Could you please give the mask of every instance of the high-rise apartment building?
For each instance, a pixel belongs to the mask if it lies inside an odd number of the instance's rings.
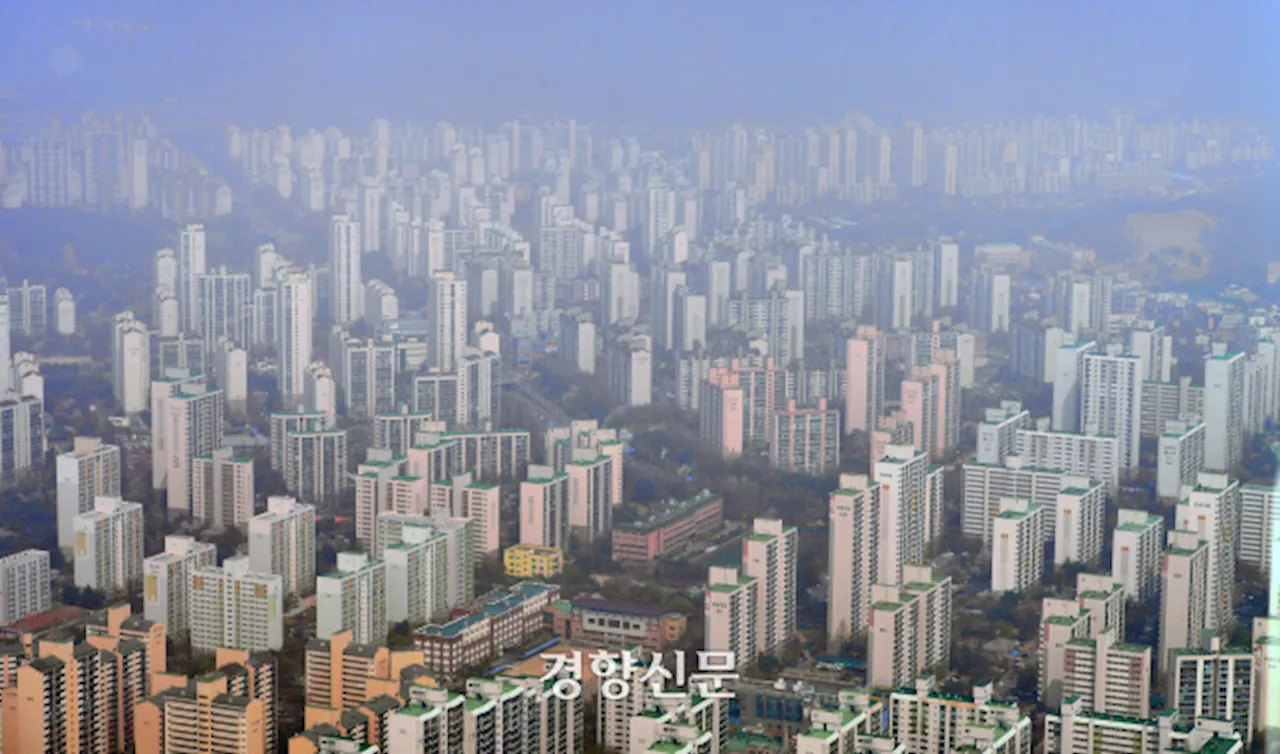
[[[1197,647],[1173,650],[1168,654],[1167,680],[1167,698],[1182,718],[1193,720],[1207,718],[1230,721],[1234,730],[1246,742],[1252,742],[1257,707],[1254,687],[1261,674],[1255,674],[1255,656],[1248,647],[1226,647],[1218,637],[1211,637],[1206,648]]]
[[[167,535],[164,552],[145,558],[142,564],[143,578],[143,608],[145,620],[165,624],[167,635],[181,641],[187,641],[190,629],[191,591],[191,573],[198,569],[216,566],[216,547],[182,535]]]
[[[71,450],[58,456],[56,460],[56,484],[58,535],[58,547],[69,550],[74,545],[73,522],[75,516],[93,509],[93,500],[98,496],[117,497],[121,494],[121,464],[119,446],[104,444],[100,438],[88,437],[75,437]]]
[[[1213,601],[1210,591],[1210,551],[1208,543],[1196,532],[1175,530],[1168,533],[1162,576],[1159,649],[1161,653],[1159,665],[1164,673],[1168,672],[1171,651],[1182,648],[1197,648],[1203,646],[1209,628],[1206,619]]]
[[[136,733],[134,746],[138,752],[169,752],[181,744],[171,742],[208,742],[207,747],[194,749],[222,754],[254,754],[267,751],[267,741],[274,741],[274,720],[270,719],[265,699],[232,692],[230,677],[219,671],[189,681],[186,686],[171,687],[141,702],[134,713]]]
[[[389,512],[405,515],[419,515],[428,511],[430,503],[431,480],[406,473],[406,458],[392,456],[389,451],[369,449],[365,462],[358,465],[355,481],[355,510],[356,540],[363,551],[373,552],[376,517],[382,513]],[[453,515],[447,499],[443,515]]]
[[[1206,467],[1207,450],[1206,446],[1207,432],[1206,425],[1197,417],[1193,416],[1180,420],[1170,420],[1165,422],[1163,434],[1158,437],[1157,466],[1157,496],[1167,500],[1180,498],[1183,486],[1194,485],[1198,476]]]
[[[622,405],[634,407],[648,405],[652,400],[653,358],[652,337],[641,331],[633,331],[616,337],[607,352],[607,362],[609,383],[615,397]]]
[[[317,502],[335,497],[348,487],[347,468],[347,432],[342,429],[301,429],[288,432],[284,439],[284,474],[286,488],[299,499],[306,502]]]
[[[359,339],[339,336],[336,356],[339,367],[339,384],[342,390],[346,415],[354,419],[371,419],[375,416],[395,411],[396,405],[397,348],[390,340]]]
[[[48,318],[47,288],[43,285],[33,285],[24,279],[21,284],[16,286],[4,286],[9,304],[9,325],[11,331],[21,333],[28,337],[41,337],[46,333]]]
[[[818,398],[816,406],[799,408],[794,400],[790,400],[786,408],[775,413],[773,420],[773,436],[770,443],[770,461],[773,466],[787,471],[815,475],[821,475],[839,466],[841,430],[839,410],[828,407],[826,398]]]
[[[449,605],[448,584],[451,565],[448,561],[448,535],[433,526],[403,526],[399,540],[382,547],[380,555],[386,565],[386,588],[387,622],[392,623],[406,621],[413,623],[425,623]]]
[[[526,478],[520,485],[519,496],[519,540],[521,544],[568,550],[571,530],[570,513],[572,490],[568,474],[564,472],[558,472],[551,466],[529,465]]]
[[[238,527],[248,522],[253,515],[254,505],[254,472],[253,459],[246,457],[235,457],[232,447],[225,447],[190,458],[191,468],[192,518],[221,529],[232,526]]]
[[[895,585],[877,584],[872,586],[868,643],[868,684],[877,687],[900,688],[908,686],[928,669],[949,666],[952,613],[952,583],[950,578],[934,572],[930,567],[909,565],[904,568],[902,583]]]
[[[28,615],[49,610],[52,604],[50,557],[48,551],[29,549],[0,558],[0,625],[8,625],[19,621]]]
[[[213,368],[216,375],[218,387],[223,391],[228,411],[238,416],[244,416],[248,405],[249,392],[248,387],[248,351],[244,348],[236,345],[228,338],[223,336],[214,348],[213,361]]]
[[[1241,501],[1242,495],[1239,482],[1224,472],[1202,472],[1198,477],[1196,485],[1185,490],[1185,498],[1177,505],[1175,513],[1176,528],[1181,531],[1193,531],[1209,546],[1208,584],[1209,601],[1205,606],[1205,627],[1212,632],[1222,631],[1234,618],[1234,599],[1236,552],[1239,542]]]
[[[132,312],[124,312],[116,315],[114,322],[112,350],[113,377],[112,384],[115,399],[125,413],[136,414],[147,410],[151,379],[149,347],[149,338],[145,324],[135,319]]]
[[[797,588],[796,584],[799,534],[795,526],[787,526],[780,519],[758,518],[753,521],[752,532],[743,539],[743,573],[757,581],[757,653],[773,653],[782,648],[795,635]]]
[[[1159,596],[1161,582],[1162,550],[1165,538],[1164,517],[1141,510],[1119,509],[1112,541],[1112,578],[1123,584],[1127,598],[1141,602],[1149,602]]]
[[[44,428],[44,401],[36,395],[0,394],[0,486],[10,485],[30,469],[44,467],[46,460],[46,440]]]
[[[466,342],[468,326],[467,305],[467,280],[455,276],[452,272],[442,271],[435,274],[428,280],[427,301],[428,344],[427,365],[443,372],[452,372],[461,358]]]
[[[1244,405],[1245,401],[1245,354],[1237,351],[1229,352],[1219,344],[1215,344],[1213,352],[1204,360],[1205,378],[1203,419],[1206,427],[1205,444],[1205,465],[1208,469],[1230,471],[1240,464],[1243,458],[1245,435]]]
[[[939,350],[930,364],[919,364],[912,367],[910,378],[902,381],[900,389],[900,405],[905,419],[912,427],[914,445],[932,458],[943,459],[959,441],[960,406],[959,366],[953,351]]]
[[[844,429],[846,434],[856,430],[870,432],[876,428],[879,417],[884,413],[885,357],[885,337],[872,325],[861,325],[853,338],[846,340],[846,369],[848,377],[846,387]]]
[[[1024,466],[1052,469],[1098,481],[1104,486],[1108,495],[1118,494],[1120,479],[1120,455],[1118,438],[1107,436],[1093,436],[1048,430],[1038,425],[1035,430],[1018,430],[1018,453]]]
[[[1173,350],[1172,337],[1166,334],[1164,326],[1147,323],[1145,326],[1136,328],[1130,331],[1130,341],[1129,350],[1140,359],[1143,365],[1142,380],[1154,382],[1167,383],[1172,379]]]
[[[289,434],[295,432],[315,432],[335,425],[323,411],[309,411],[300,406],[297,411],[291,411],[272,413],[268,418],[271,468],[284,473]]]
[[[191,513],[195,482],[193,458],[212,453],[223,446],[224,406],[222,391],[208,387],[204,380],[182,376],[169,381],[154,381],[152,392],[152,430],[153,488],[167,490],[167,509],[182,516]]]
[[[363,250],[360,221],[353,220],[350,216],[342,214],[331,217],[329,237],[330,317],[334,323],[343,324],[360,319],[364,313],[364,284],[362,274],[362,260]],[[371,218],[365,222],[376,223],[377,219]]]
[[[267,498],[267,509],[248,521],[248,544],[251,571],[281,576],[285,597],[299,597],[312,593],[315,588],[316,515],[314,506],[300,503],[293,497],[273,496]]]
[[[582,447],[575,446],[570,449],[564,464],[564,471],[569,480],[570,501],[569,510],[569,525],[589,541],[606,535],[612,528],[614,508],[617,504],[616,496],[620,486],[614,478],[621,466],[614,454],[604,451],[599,445]]]
[[[247,346],[250,342],[252,287],[249,273],[233,273],[224,266],[199,275],[196,281],[198,293],[198,317],[186,331],[202,334],[207,344],[217,344],[220,338],[225,337],[237,345]]]
[[[318,638],[325,639],[340,631],[352,630],[355,643],[377,646],[385,645],[387,632],[386,564],[364,553],[344,552],[337,555],[336,569],[317,578],[317,619],[316,634]]]
[[[908,445],[889,445],[885,450],[885,457],[873,461],[874,482],[880,486],[880,509],[877,554],[876,583],[892,585],[902,583],[903,568],[907,565],[924,563],[926,552],[935,531],[941,529],[941,477],[930,468],[926,454]]]
[[[274,574],[253,572],[248,555],[225,558],[221,568],[211,566],[194,569],[190,576],[191,589],[190,616],[191,624],[190,641],[193,649],[209,651],[221,648],[255,651],[279,651],[283,645],[283,607],[284,591],[281,577]]]
[[[303,272],[287,272],[280,275],[274,289],[274,304],[273,309],[276,350],[278,355],[277,380],[280,394],[290,400],[295,400],[305,394],[305,375],[312,362],[313,328],[313,311],[316,303],[313,299],[314,282],[310,274]]]
[[[1141,718],[1150,717],[1150,695],[1152,664],[1152,650],[1150,646],[1126,643],[1116,640],[1116,629],[1108,629],[1093,637],[1078,637],[1067,640],[1064,650],[1063,698],[1079,698],[1087,708],[1107,714]]]
[[[1084,356],[1081,380],[1081,415],[1079,425],[1084,435],[1114,435],[1118,439],[1119,465],[1126,477],[1136,472],[1139,463],[1141,434],[1143,363],[1138,357],[1121,352],[1118,346],[1112,345],[1105,354],[1089,353]]]
[[[177,288],[175,292],[179,304],[180,316],[181,331],[198,332],[201,322],[200,296],[201,292],[200,279],[206,272],[206,236],[204,226],[200,224],[189,224],[179,233],[179,245],[176,253],[177,267]]]
[[[1026,500],[1002,500],[1001,513],[993,520],[991,588],[994,592],[1022,592],[1042,581],[1044,575],[1045,529],[1043,521],[1046,512],[1041,506]]]
[[[1270,485],[1245,485],[1241,488],[1240,512],[1239,560],[1255,567],[1262,576],[1268,576],[1279,567],[1276,562],[1276,549],[1280,539],[1280,486]]]
[[[748,575],[741,574],[737,568],[722,566],[712,566],[709,571],[704,610],[705,616],[706,647],[708,651],[731,652],[735,659],[735,667],[747,667],[753,665],[760,654],[758,634],[765,629],[759,622],[759,580]]]
[[[840,651],[843,643],[859,633],[868,625],[871,605],[871,585],[878,583],[881,486],[869,483],[866,475],[840,474],[838,488],[829,496],[829,571],[830,575],[827,630],[830,651]]]
[[[124,501],[117,497],[97,497],[94,502],[94,509],[78,515],[73,521],[74,543],[74,578],[77,588],[87,587],[107,593],[123,592],[134,588],[142,581],[143,537],[143,513],[141,504]]]
[[[1085,363],[1085,357],[1098,351],[1097,343],[1093,340],[1072,338],[1063,342],[1057,350],[1055,360],[1056,371],[1053,376],[1053,397],[1051,417],[1051,426],[1054,431],[1078,433],[1083,429],[1080,423],[1082,415],[1082,392],[1087,369]]]
[[[1093,564],[1102,556],[1103,535],[1106,519],[1105,512],[1106,494],[1101,484],[1090,481],[1077,486],[1067,487],[1059,491],[1054,509],[1054,565],[1061,565],[1069,562]]]
[[[984,420],[977,425],[976,448],[976,459],[977,463],[1000,465],[1008,457],[1017,454],[1017,431],[1021,429],[1029,429],[1034,426],[1029,412],[1022,408],[1022,403],[1015,401],[1002,401],[1000,408],[990,408],[986,410]]]

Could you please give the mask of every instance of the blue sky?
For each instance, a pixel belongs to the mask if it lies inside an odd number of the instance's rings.
[[[1017,2],[1003,0],[724,2],[716,0],[453,2],[378,0],[179,2],[44,2],[12,0],[0,4],[0,90],[10,97],[8,108],[64,109],[158,103],[170,98],[186,118],[259,124],[365,123],[376,115],[492,121],[564,113],[591,119],[689,124],[795,115],[832,115],[854,109],[908,116],[1089,112],[1123,104],[1157,105],[1177,114],[1241,115],[1272,119],[1280,114],[1273,82],[1280,80],[1280,1],[1230,0],[1216,3],[1169,0]]]

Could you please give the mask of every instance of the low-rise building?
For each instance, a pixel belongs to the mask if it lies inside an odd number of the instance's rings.
[[[546,608],[552,631],[566,640],[616,648],[623,648],[638,645],[657,650],[675,644],[685,632],[688,618],[682,612],[668,608],[594,600],[559,600]]]
[[[615,525],[612,537],[612,552],[614,560],[625,559],[649,561],[680,550],[696,540],[714,534],[723,526],[723,499],[706,489],[691,498],[678,502],[670,502],[645,520],[630,524]]]
[[[559,587],[537,582],[522,582],[513,586],[495,590],[476,599],[470,607],[464,608],[465,614],[443,623],[430,624],[417,629],[414,634],[414,645],[423,651],[423,664],[429,671],[444,676],[453,676],[465,669],[481,664],[507,649],[521,645],[544,629],[544,613],[547,606],[559,598]]]
[[[558,575],[564,569],[564,555],[560,548],[526,544],[518,544],[507,547],[503,554],[504,569],[507,576],[519,578],[540,578],[549,579]]]

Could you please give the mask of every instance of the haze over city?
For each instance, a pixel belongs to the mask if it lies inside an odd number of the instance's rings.
[[[1275,150],[1278,4],[1267,2],[605,3],[13,3],[0,7],[0,752],[380,754],[1237,754],[1280,751],[1280,191]]]

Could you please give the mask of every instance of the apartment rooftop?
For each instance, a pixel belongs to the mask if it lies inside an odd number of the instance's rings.
[[[628,524],[619,524],[614,528],[634,532],[647,533],[693,513],[719,500],[719,496],[705,489],[692,497],[682,501],[669,500],[661,509],[653,513],[646,519]]]

